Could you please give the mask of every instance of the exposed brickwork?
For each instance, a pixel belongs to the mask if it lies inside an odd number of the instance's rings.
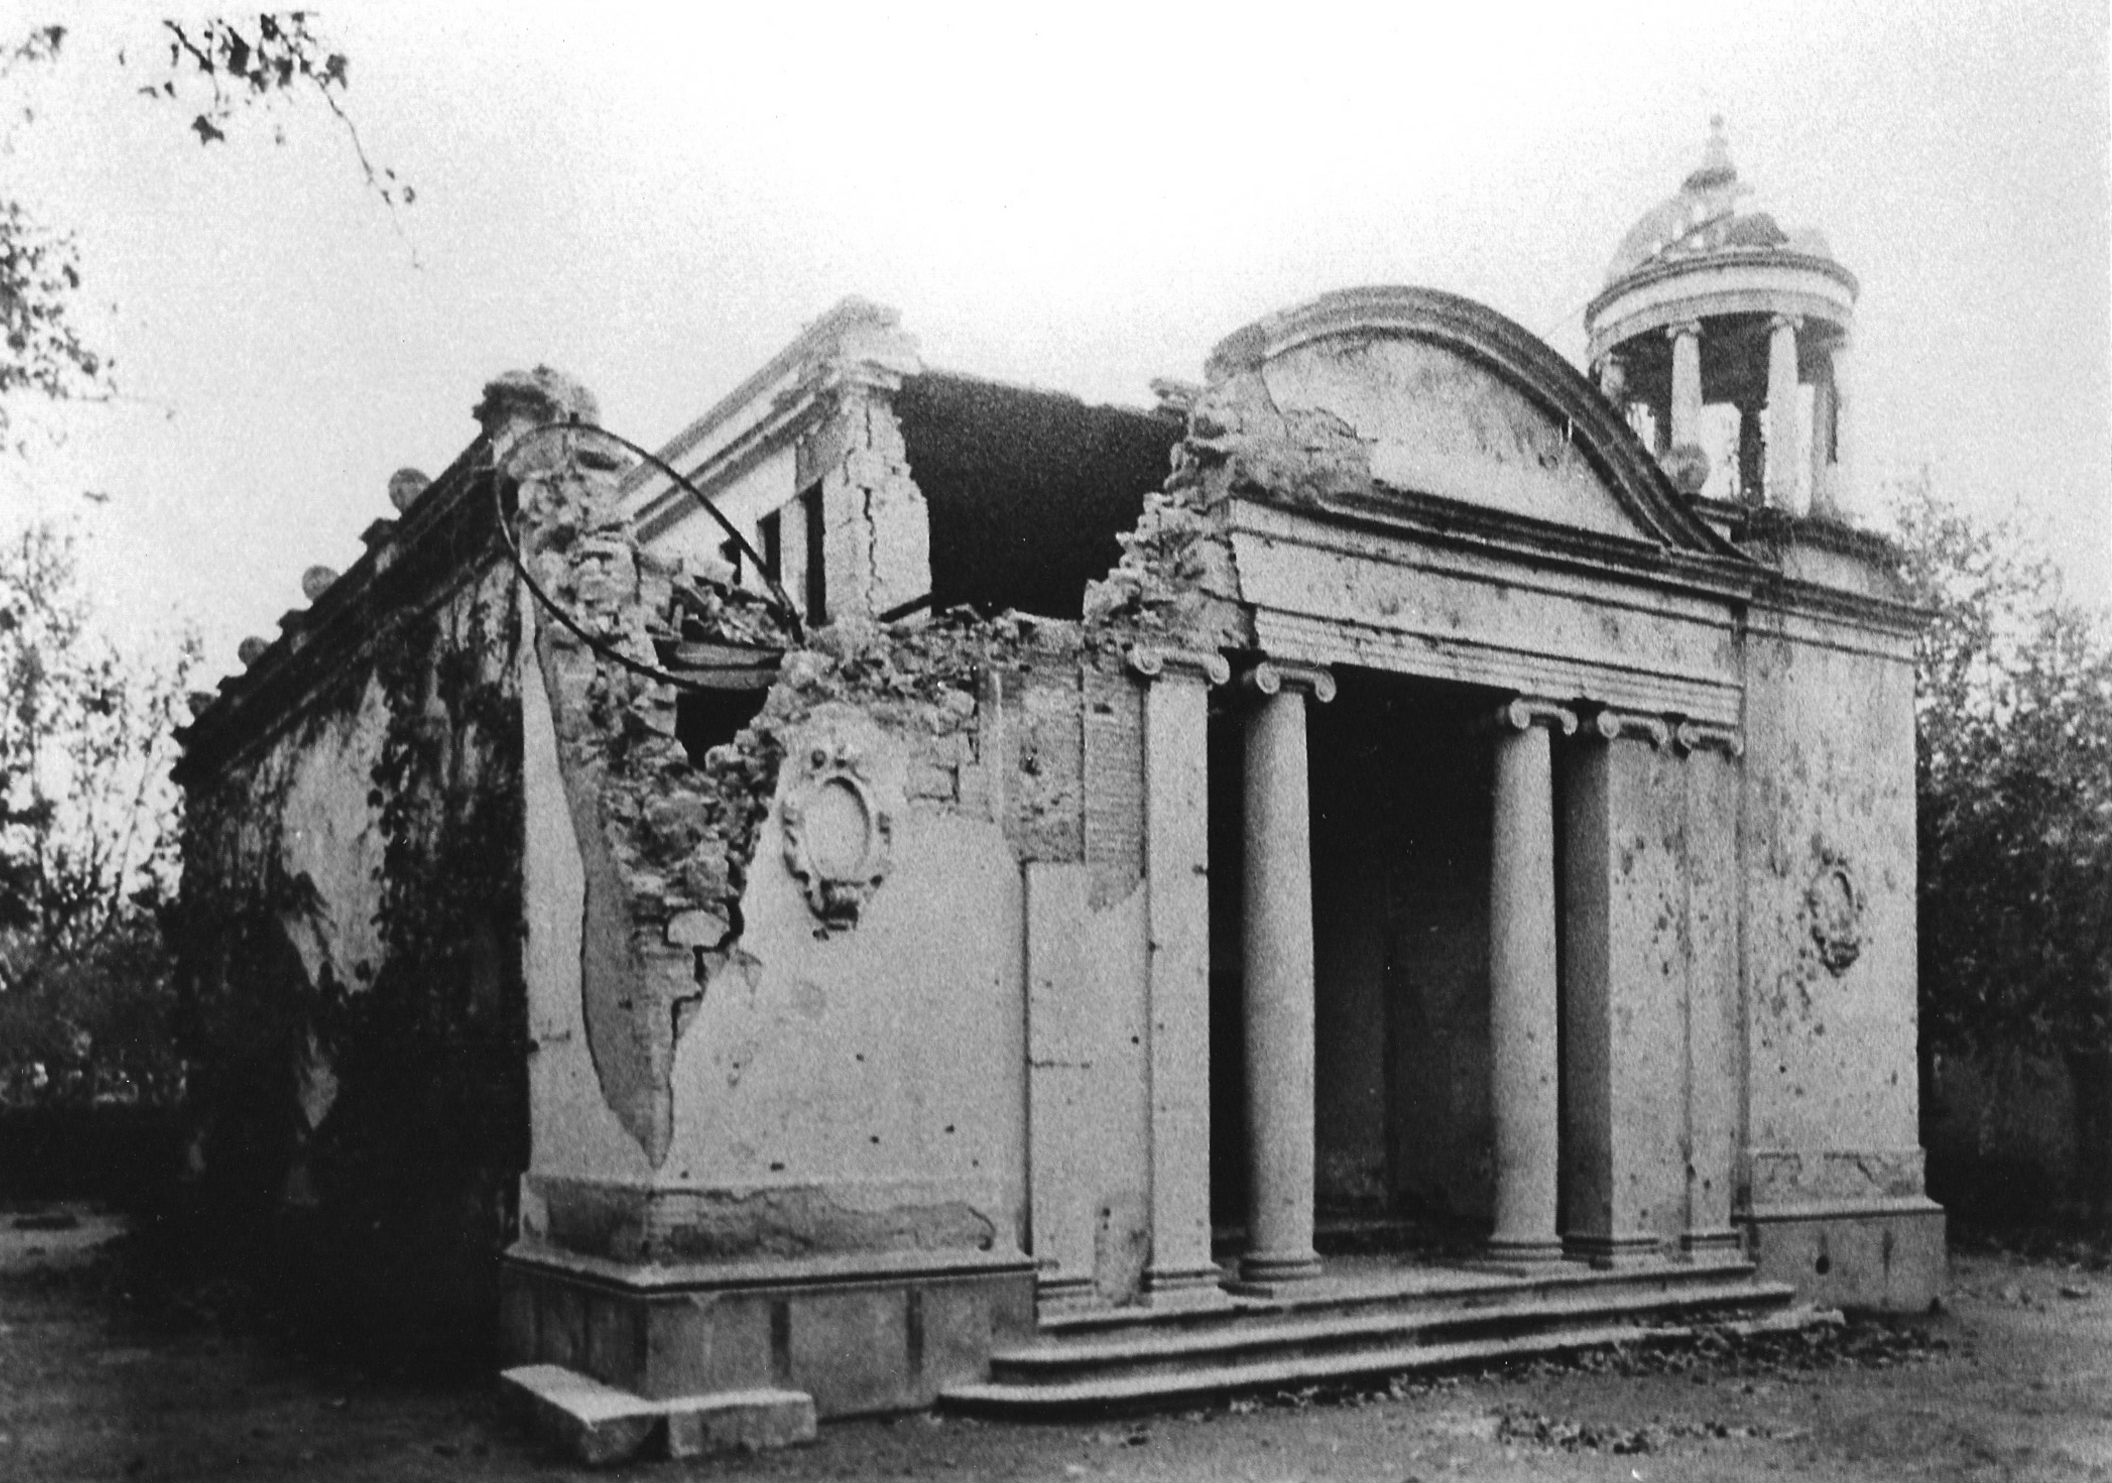
[[[1113,655],[1096,654],[1082,666],[1082,809],[1083,857],[1092,870],[1091,905],[1097,910],[1129,894],[1142,878],[1144,867],[1144,755],[1142,689]]]
[[[1169,647],[1207,651],[1252,645],[1251,620],[1241,601],[1233,550],[1225,529],[1222,506],[1227,496],[1250,484],[1255,472],[1241,459],[1243,415],[1234,389],[1212,388],[1191,417],[1187,438],[1173,451],[1173,468],[1163,491],[1148,496],[1136,529],[1120,538],[1124,555],[1104,581],[1088,585],[1084,606],[1086,629],[1111,645],[1139,638]]]

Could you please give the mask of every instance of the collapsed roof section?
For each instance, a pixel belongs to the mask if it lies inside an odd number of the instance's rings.
[[[668,554],[730,567],[729,577],[759,591],[774,580],[796,599],[809,625],[957,606],[1076,619],[1088,584],[1104,575],[1122,555],[1117,536],[1136,528],[1147,494],[1162,487],[1185,424],[1178,412],[1089,405],[1074,396],[928,368],[894,310],[849,298],[812,323],[793,343],[663,447],[660,455],[747,536],[764,570],[747,570],[738,546],[665,471],[642,467],[625,480],[625,503],[641,539]]]
[[[965,603],[988,613],[1011,609],[1043,616],[1077,619],[1086,583],[1101,579],[1122,555],[1117,536],[1136,527],[1146,494],[1162,485],[1184,428],[1177,416],[1118,407],[1086,405],[1075,397],[942,372],[908,376],[892,403],[906,443],[909,468],[929,507],[932,604],[940,610]]]

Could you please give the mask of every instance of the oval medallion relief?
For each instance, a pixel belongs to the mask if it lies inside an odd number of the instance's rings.
[[[1844,858],[1829,850],[1806,893],[1806,906],[1811,934],[1823,964],[1835,976],[1843,976],[1858,958],[1862,944],[1863,894],[1855,873]]]
[[[829,926],[854,926],[869,896],[885,877],[891,843],[892,817],[875,800],[865,756],[856,745],[839,740],[813,746],[805,756],[805,777],[786,797],[780,809],[786,865],[804,889],[811,910]]]

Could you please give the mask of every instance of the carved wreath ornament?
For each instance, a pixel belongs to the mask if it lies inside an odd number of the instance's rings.
[[[1828,849],[1806,895],[1806,904],[1811,933],[1822,963],[1836,977],[1844,975],[1861,954],[1864,898],[1859,882],[1844,856]]]
[[[785,798],[780,809],[786,866],[804,889],[811,910],[828,926],[848,927],[856,923],[869,897],[882,881],[889,865],[893,819],[876,801],[867,759],[861,747],[843,739],[814,744],[804,757],[805,776]]]

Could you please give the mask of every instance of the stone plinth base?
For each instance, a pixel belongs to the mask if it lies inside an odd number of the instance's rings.
[[[636,1266],[523,1244],[509,1253],[502,1273],[501,1340],[503,1359],[512,1366],[558,1366],[647,1402],[755,1391],[803,1392],[821,1417],[924,1408],[944,1387],[983,1377],[993,1346],[1034,1332],[1034,1271],[1028,1259],[975,1252],[882,1254],[718,1265]]]
[[[1821,1307],[1923,1313],[1946,1288],[1946,1223],[1943,1208],[1924,1198],[1901,1198],[1853,1204],[1767,1207],[1740,1217],[1749,1232],[1749,1255],[1762,1279],[1792,1284],[1800,1300]]]
[[[648,1400],[555,1365],[530,1365],[502,1372],[501,1381],[513,1398],[526,1407],[533,1427],[581,1463],[598,1467],[650,1456],[677,1458],[766,1450],[812,1441],[817,1433],[814,1401],[803,1393],[770,1389]]]
[[[1613,1270],[1650,1265],[1664,1259],[1664,1244],[1657,1236],[1638,1234],[1621,1235],[1603,1234],[1568,1235],[1564,1240],[1564,1253],[1567,1258],[1600,1269]]]

